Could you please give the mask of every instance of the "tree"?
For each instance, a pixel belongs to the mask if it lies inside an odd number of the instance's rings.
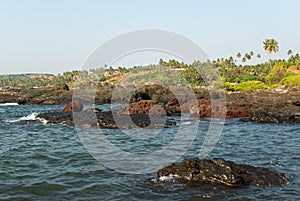
[[[250,55],[253,56],[254,54],[254,52],[252,51],[250,51]]]
[[[270,55],[273,51],[275,53],[279,50],[278,43],[275,39],[266,39],[264,43],[264,48]]]
[[[237,56],[239,58],[241,58],[241,53],[238,53]]]
[[[244,59],[245,58],[249,60],[251,59],[251,55],[247,53],[244,55]]]
[[[246,57],[243,57],[242,60],[243,63],[247,62],[246,61]]]
[[[261,58],[261,55],[259,54],[257,54],[257,58]]]
[[[287,53],[287,55],[289,55],[293,54],[293,52],[290,48]]]
[[[270,56],[272,52],[276,53],[279,49],[278,42],[274,39],[267,39],[262,43],[264,44],[264,48],[267,52],[269,55],[269,61],[271,67],[271,63]]]

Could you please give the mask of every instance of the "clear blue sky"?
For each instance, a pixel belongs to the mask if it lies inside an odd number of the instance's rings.
[[[0,74],[32,72],[59,73],[73,69],[79,69],[86,58],[95,48],[113,37],[123,33],[139,29],[150,28],[162,29],[176,32],[189,38],[195,42],[213,59],[220,57],[236,56],[237,52],[245,53],[251,50],[262,55],[262,60],[268,59],[262,47],[262,42],[267,38],[275,38],[279,43],[280,51],[273,58],[286,58],[287,49],[291,49],[295,52],[300,52],[300,29],[299,25],[300,15],[300,0],[253,0],[249,1],[235,0],[178,1],[172,0],[130,1],[112,0],[108,1],[92,0],[47,0],[43,1],[37,0],[0,0]]]

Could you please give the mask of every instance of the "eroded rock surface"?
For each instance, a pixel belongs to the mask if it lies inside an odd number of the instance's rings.
[[[231,161],[227,161],[223,159],[217,158],[212,160],[204,159],[186,159],[181,162],[172,164],[158,171],[157,175],[160,180],[165,177],[170,177],[181,182],[188,182],[193,183],[197,185],[207,184],[218,185],[223,185],[231,187],[236,187],[253,185],[260,186],[267,186],[287,184],[287,180],[284,174],[273,171],[267,168],[259,167],[255,167],[250,165],[242,164],[237,164]]]
[[[96,109],[88,109],[81,112],[55,112],[40,114],[36,117],[45,119],[49,123],[56,124],[60,124],[60,123],[72,126],[76,125],[80,127],[97,127],[111,129],[126,129],[143,128],[147,127],[148,128],[155,128],[158,117],[157,116],[153,118],[156,122],[151,121],[150,115],[141,113],[131,114],[123,114],[117,111],[118,112],[113,113],[113,111],[103,111]],[[176,122],[174,120],[167,118],[161,118],[159,122],[163,123],[159,126],[167,127],[176,125]]]

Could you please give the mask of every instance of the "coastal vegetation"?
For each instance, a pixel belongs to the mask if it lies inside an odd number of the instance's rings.
[[[192,64],[188,64],[171,59],[167,61],[160,59],[158,64],[146,66],[135,66],[131,68],[120,67],[116,68],[108,67],[101,67],[87,71],[88,70],[75,70],[56,75],[42,74],[34,76],[29,74],[13,75],[0,75],[0,88],[11,87],[27,88],[34,87],[47,87],[59,86],[66,83],[71,88],[77,87],[81,82],[114,82],[120,79],[124,76],[128,76],[139,71],[147,72],[142,76],[142,81],[147,82],[158,80],[174,79],[178,81],[183,80],[192,86],[206,86],[208,80],[213,80],[213,86],[224,86],[227,91],[242,91],[262,89],[275,88],[282,85],[287,86],[300,86],[300,57],[299,53],[294,54],[292,50],[287,50],[288,59],[279,59],[271,60],[270,56],[267,62],[252,64],[251,65],[246,63],[254,57],[261,58],[261,54],[250,51],[244,54],[238,52],[235,57],[231,56],[228,58],[220,58],[215,60],[203,62],[196,61]],[[263,48],[268,54],[275,53],[279,50],[278,42],[273,39],[266,39],[263,43]],[[159,70],[163,68],[162,67],[176,73],[171,76],[168,71]],[[215,71],[219,73],[221,80],[215,77]],[[151,69],[158,69],[160,73],[152,72]],[[135,77],[131,77],[129,81],[135,81]]]

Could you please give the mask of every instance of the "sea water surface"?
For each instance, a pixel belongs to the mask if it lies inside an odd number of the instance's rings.
[[[132,174],[121,173],[116,170],[106,167],[89,153],[80,139],[77,128],[72,127],[61,124],[57,125],[49,125],[42,121],[40,122],[32,121],[38,113],[61,110],[63,106],[38,106],[4,105],[0,107],[0,200],[134,200],[138,201],[145,200],[300,200],[300,124],[262,124],[247,122],[241,122],[236,119],[226,121],[220,139],[208,157],[212,158],[219,157],[239,163],[245,163],[257,166],[267,167],[273,170],[285,173],[289,181],[287,185],[264,187],[253,186],[240,188],[225,188],[209,186],[193,187],[173,182],[157,182],[156,173]],[[141,140],[137,141],[131,140],[119,130],[105,130],[106,135],[115,145],[120,147],[124,150],[138,152],[143,149],[149,152],[162,148],[175,137],[171,134],[178,132],[178,127],[164,129],[158,136],[154,136],[151,144]],[[178,161],[188,157],[197,157],[205,135],[210,123],[209,119],[193,122],[199,124],[199,128],[196,138],[182,157]],[[104,108],[109,106],[98,106]]]

